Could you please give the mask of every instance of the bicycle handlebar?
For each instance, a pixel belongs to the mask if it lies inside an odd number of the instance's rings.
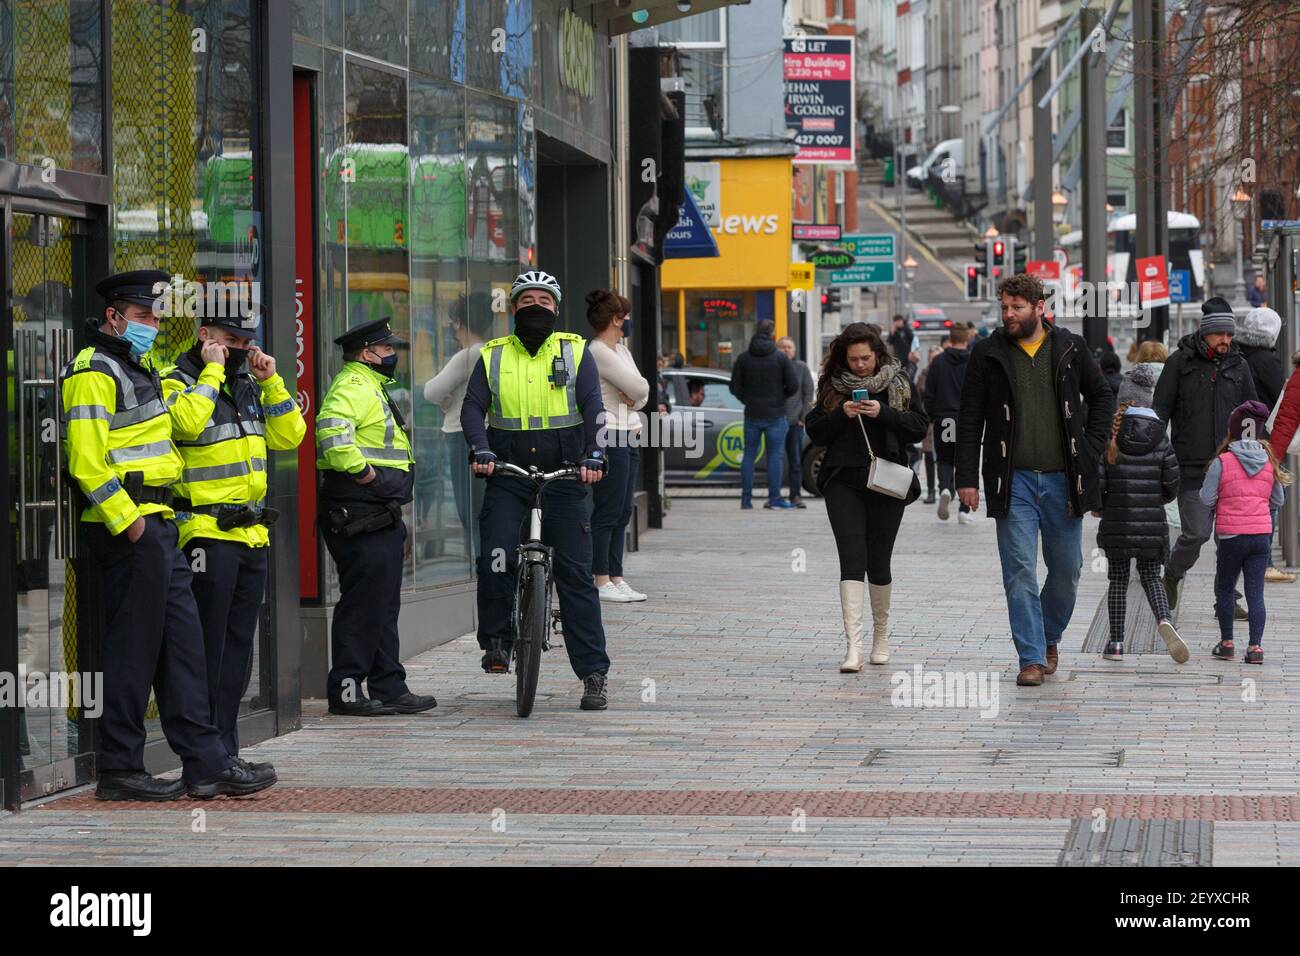
[[[580,466],[570,466],[550,472],[543,472],[525,469],[511,463],[498,460],[495,464],[495,470],[533,481],[543,483],[562,478],[575,478],[580,476]]]

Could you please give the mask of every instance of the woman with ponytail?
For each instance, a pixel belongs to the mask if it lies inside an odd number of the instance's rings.
[[[1136,561],[1139,579],[1158,623],[1158,631],[1175,662],[1186,663],[1190,652],[1172,624],[1167,598],[1161,579],[1161,567],[1168,553],[1169,536],[1165,505],[1178,495],[1179,467],[1163,423],[1151,408],[1157,373],[1148,365],[1138,365],[1123,377],[1118,394],[1119,405],[1113,419],[1110,440],[1099,472],[1102,505],[1097,540],[1107,559],[1109,581],[1107,603],[1110,636],[1102,657],[1109,660],[1123,660],[1126,603],[1131,561]]]
[[[822,368],[815,402],[805,421],[810,440],[825,448],[817,480],[818,492],[823,495],[839,553],[842,614],[848,649],[839,671],[856,672],[862,669],[864,592],[869,590],[873,624],[870,663],[885,664],[889,658],[887,631],[892,585],[891,566],[892,550],[905,507],[920,495],[920,482],[915,473],[906,499],[899,499],[867,488],[871,461],[866,438],[877,457],[907,466],[910,446],[925,437],[928,421],[911,381],[878,332],[861,323],[851,323],[832,341]]]

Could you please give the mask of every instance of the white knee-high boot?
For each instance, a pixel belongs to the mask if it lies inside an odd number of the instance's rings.
[[[873,638],[869,659],[871,664],[885,664],[889,658],[889,651],[887,641],[887,634],[892,584],[888,585],[869,584],[869,589],[873,623]]]
[[[841,581],[839,585],[843,621],[847,645],[846,655],[840,666],[840,673],[859,672],[863,665],[863,625],[865,586],[863,581]]]

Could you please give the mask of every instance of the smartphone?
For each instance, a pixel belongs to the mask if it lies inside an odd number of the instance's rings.
[[[858,402],[864,402],[869,400],[869,393],[868,389],[855,389],[853,392],[853,401]]]

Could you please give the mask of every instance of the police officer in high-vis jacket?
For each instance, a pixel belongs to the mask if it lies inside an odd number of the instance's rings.
[[[268,527],[279,514],[266,505],[268,450],[291,451],[301,442],[307,429],[299,408],[276,370],[275,360],[254,343],[260,316],[235,314],[202,317],[196,342],[163,377],[162,387],[184,469],[174,488],[179,541],[194,575],[193,590],[203,627],[211,717],[230,755],[238,756],[237,716],[250,677],[255,635],[267,584]]]
[[[332,382],[318,413],[316,424],[317,466],[320,476],[318,525],[339,573],[340,597],[334,611],[332,633],[332,663],[327,686],[330,714],[369,716],[417,713],[437,706],[434,696],[410,693],[400,661],[398,629],[406,532],[401,507],[412,500],[413,457],[404,419],[385,389],[394,379],[398,345],[405,344],[390,330],[389,319],[382,318],[356,326],[334,340],[343,349],[345,365]]]
[[[274,770],[240,764],[228,752],[210,719],[202,629],[191,588],[191,571],[177,545],[170,485],[182,476],[182,460],[172,440],[172,426],[157,373],[145,358],[158,331],[160,302],[169,281],[165,271],[145,270],[110,275],[95,287],[107,304],[101,316],[86,323],[86,346],[63,372],[62,411],[68,468],[87,504],[82,520],[87,551],[100,568],[107,627],[103,637],[104,705],[98,724],[98,798],[112,800],[171,800],[185,793],[201,798],[254,793],[276,783]],[[155,693],[164,735],[183,763],[182,780],[168,782],[144,772],[145,717],[151,685]]]
[[[596,483],[607,467],[597,440],[603,407],[598,370],[581,335],[554,331],[562,293],[557,279],[544,272],[532,271],[519,275],[510,289],[515,333],[486,342],[470,377],[460,419],[476,475],[491,476],[497,460],[548,471],[580,464],[582,483]],[[585,488],[573,481],[557,481],[545,488],[543,506],[543,540],[553,548],[553,568],[563,619],[564,643],[576,675],[584,682],[581,709],[604,709],[607,704],[606,677],[609,665],[598,597],[591,573],[592,551],[589,508]],[[481,666],[489,673],[507,672],[512,640],[511,620],[517,548],[533,493],[532,483],[504,473],[489,480],[480,517],[482,549],[478,559],[478,641],[484,653]]]

